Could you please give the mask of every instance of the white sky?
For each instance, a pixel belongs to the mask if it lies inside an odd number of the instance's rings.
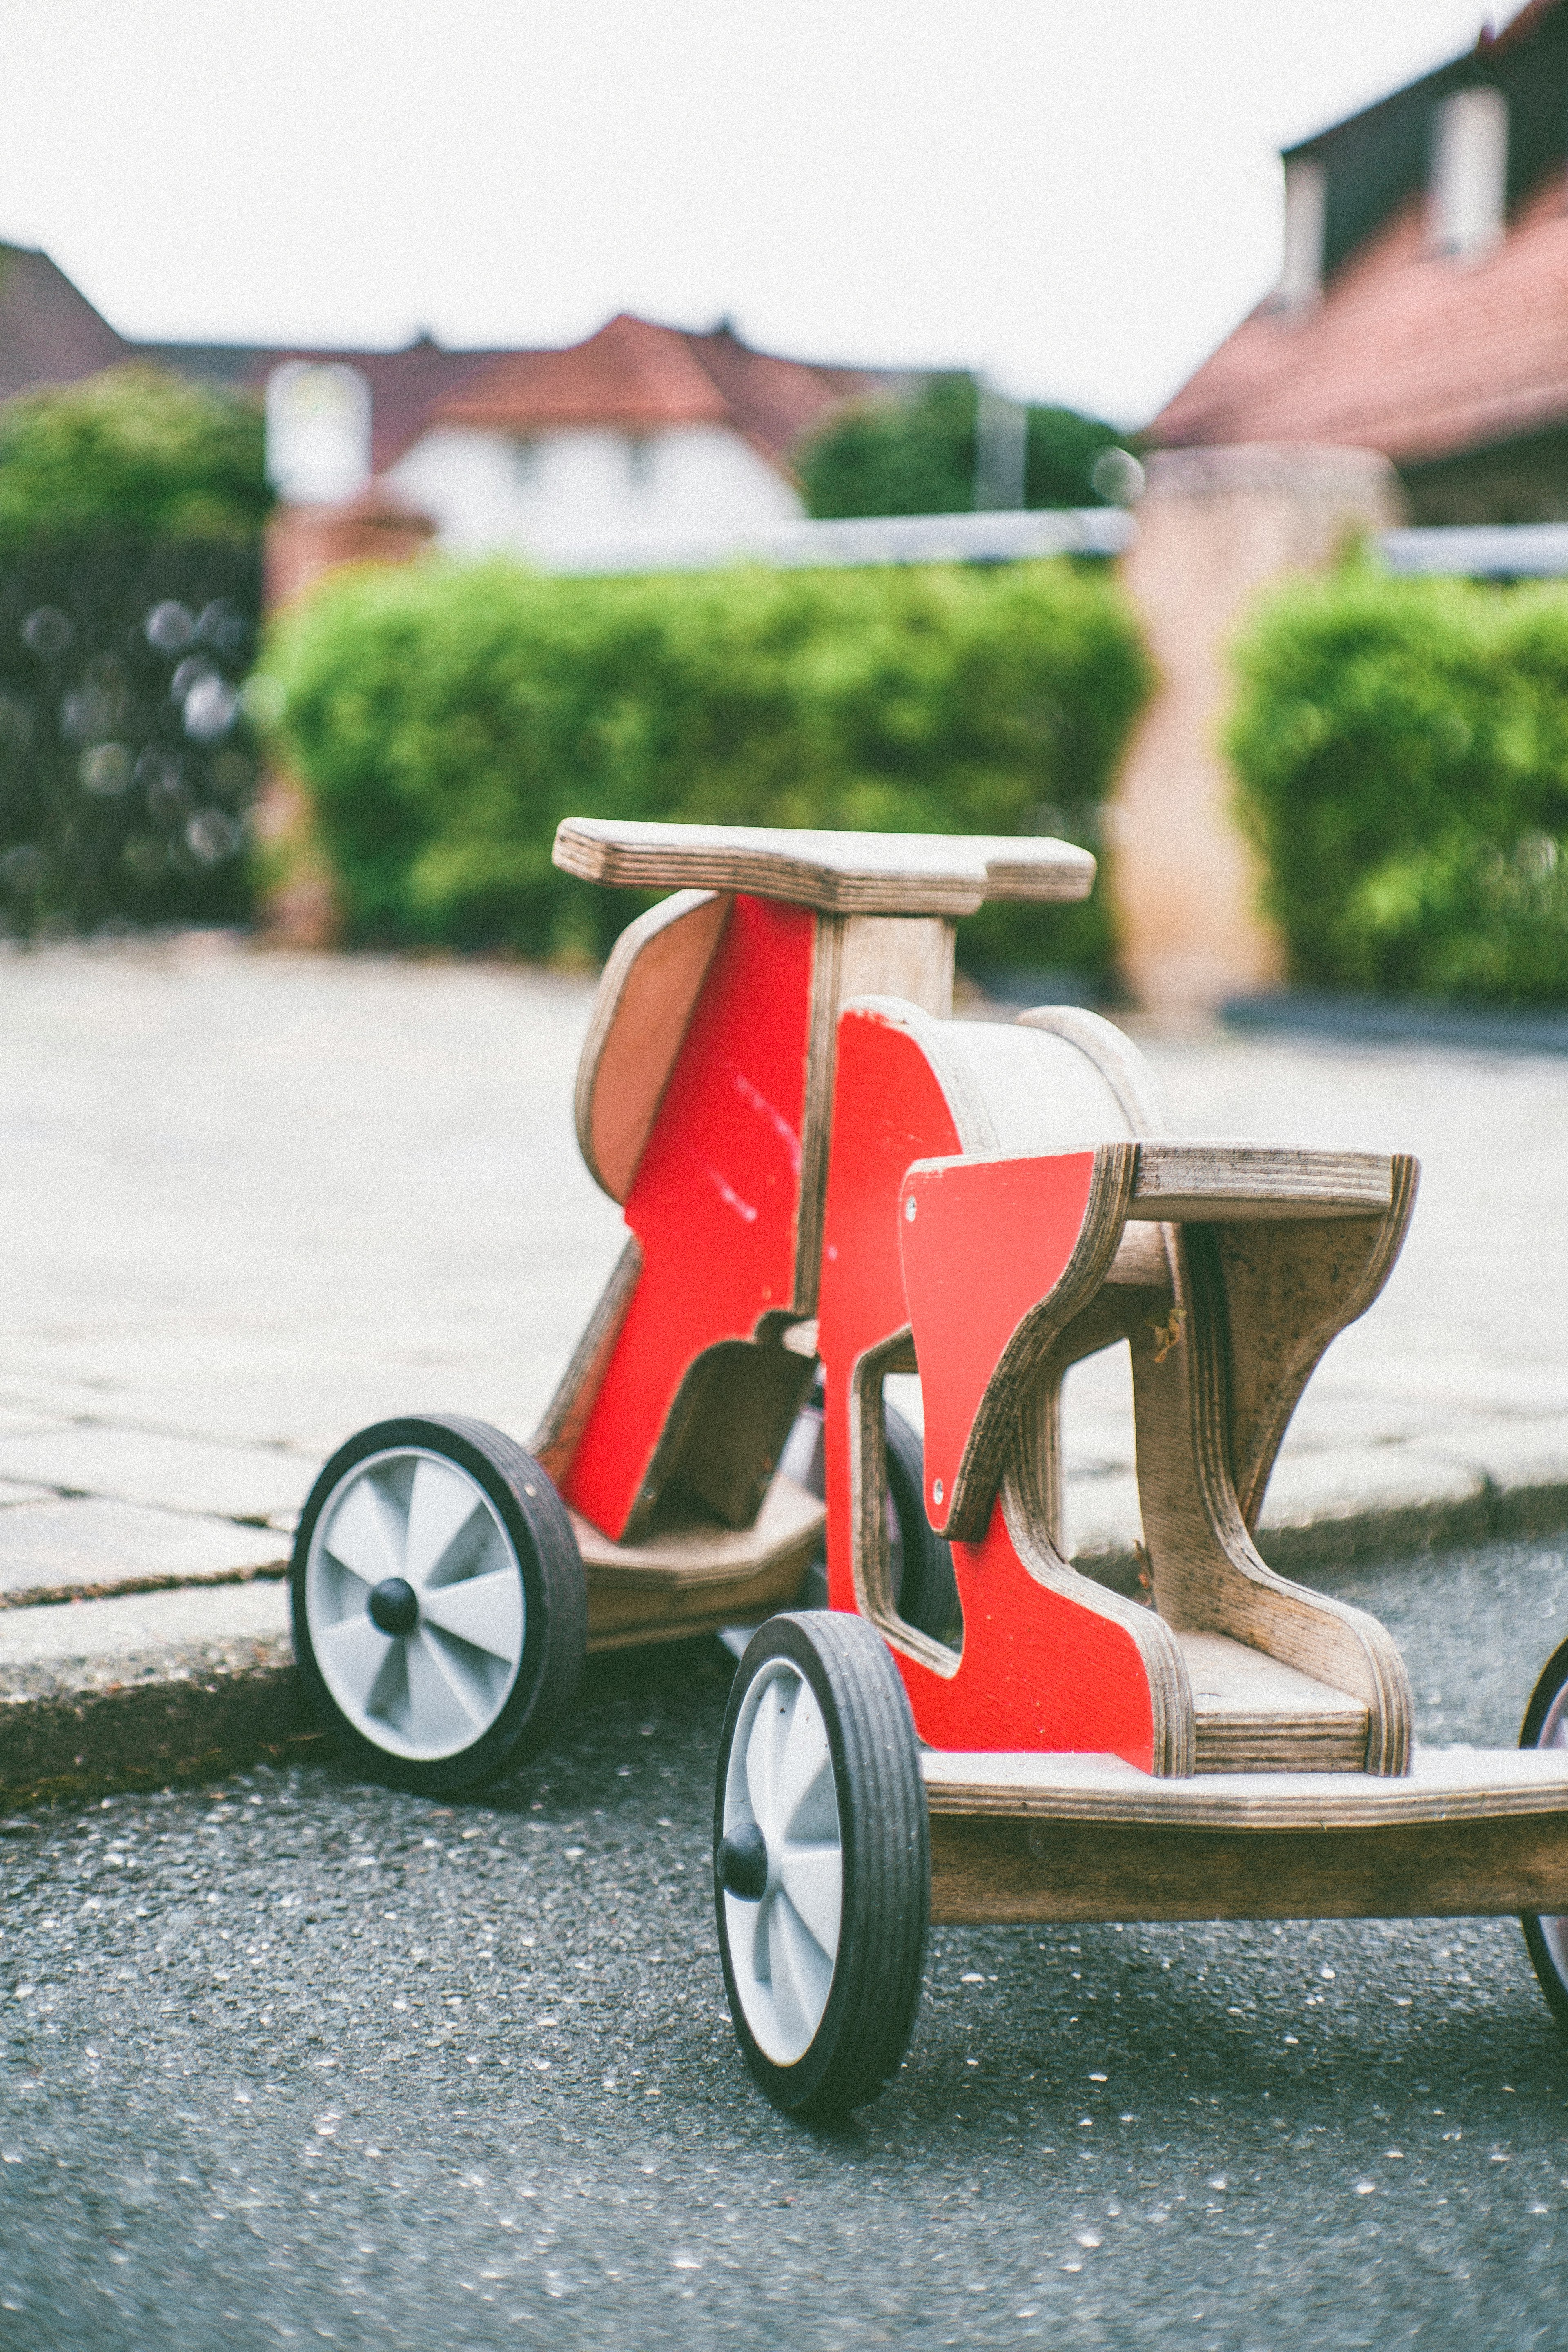
[[[1277,268],[1280,203],[1278,151],[1472,44],[1485,0],[0,0],[0,237],[46,248],[122,331],[149,337],[395,344],[424,325],[451,344],[572,341],[619,308],[695,327],[730,312],[751,341],[798,356],[983,366],[1010,389],[1142,423],[1268,285]]]

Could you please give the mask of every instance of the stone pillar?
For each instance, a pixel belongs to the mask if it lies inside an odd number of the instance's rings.
[[[1355,534],[1395,526],[1405,519],[1403,488],[1384,457],[1363,449],[1261,444],[1157,452],[1137,512],[1140,537],[1121,567],[1159,674],[1155,693],[1131,746],[1113,799],[1114,884],[1126,982],[1146,1009],[1170,1016],[1210,1012],[1229,998],[1281,985],[1285,971],[1280,944],[1258,908],[1258,870],[1234,812],[1235,782],[1219,745],[1234,694],[1227,651],[1258,593],[1287,574],[1329,568]]]
[[[347,563],[406,562],[426,551],[437,534],[429,516],[404,503],[382,483],[374,479],[352,497],[335,504],[278,506],[268,524],[264,547],[265,604],[270,613],[297,601],[328,573]],[[321,950],[334,944],[342,929],[331,871],[313,835],[310,799],[297,777],[275,762],[268,765],[258,790],[252,820],[262,854],[261,912],[263,937],[273,945]]]
[[[379,480],[373,480],[349,499],[328,505],[279,505],[267,526],[265,547],[265,602],[269,612],[294,601],[328,572],[349,562],[407,561],[424,551],[435,537],[437,525],[429,516],[402,501]]]

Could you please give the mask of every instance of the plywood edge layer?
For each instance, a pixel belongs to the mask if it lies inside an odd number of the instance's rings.
[[[1238,1143],[1219,1140],[1142,1142],[1130,1217],[1136,1221],[1217,1222],[1385,1215],[1390,1206],[1394,1178],[1391,1156],[1367,1151]]]
[[[747,892],[836,914],[873,913],[958,916],[975,911],[988,897],[1051,901],[1081,899],[1091,887],[1096,866],[1089,853],[1054,839],[908,835],[647,824],[566,818],[558,828],[552,856],[555,866],[582,878],[613,887],[698,887]]]
[[[1409,1776],[1395,1778],[1345,1772],[1219,1772],[1182,1779],[1151,1777],[1112,1757],[974,1754],[925,1751],[921,1760],[931,1814],[1268,1832],[1295,1829],[1322,1832],[1568,1813],[1568,1751],[1508,1750],[1416,1750]]]
[[[1329,1838],[1307,1828],[1282,1826],[1268,1835],[1239,1833],[1235,1828],[1100,1822],[941,1817],[931,1822],[933,1921],[994,1924],[1196,1919],[1449,1916],[1568,1912],[1568,1813],[1540,1817],[1394,1822],[1379,1827],[1354,1826]]]
[[[656,1586],[590,1581],[588,1647],[589,1654],[691,1638],[714,1633],[727,1625],[757,1622],[792,1605],[798,1590],[804,1563],[784,1559],[753,1574],[688,1584],[671,1591]]]
[[[1364,1774],[1368,1717],[1363,1707],[1356,1719],[1327,1717],[1316,1721],[1300,1717],[1197,1717],[1194,1728],[1194,1773],[1201,1776],[1297,1770]]]

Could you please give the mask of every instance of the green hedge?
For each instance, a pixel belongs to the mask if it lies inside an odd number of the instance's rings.
[[[133,362],[68,384],[45,386],[0,404],[0,546],[109,534],[151,539],[234,539],[255,543],[273,499],[265,474],[263,411],[259,398]]]
[[[1568,590],[1554,586],[1511,591],[1450,582],[1395,581],[1358,563],[1327,580],[1294,586],[1268,602],[1237,651],[1241,692],[1228,733],[1246,820],[1267,864],[1266,900],[1287,940],[1292,978],[1302,984],[1433,997],[1520,1002],[1568,998]]]
[[[971,375],[947,374],[931,378],[910,395],[873,394],[834,410],[825,425],[803,436],[791,454],[809,513],[822,519],[967,511],[974,504],[979,385]],[[1032,404],[1027,409],[1023,504],[1029,509],[1097,507],[1111,501],[1093,482],[1097,461],[1125,445],[1128,436],[1106,422],[1069,409]]]
[[[1148,677],[1135,624],[1113,578],[1064,562],[992,570],[736,571],[637,579],[545,578],[504,562],[358,571],[331,580],[277,627],[266,661],[285,750],[310,792],[318,843],[334,872],[348,935],[358,940],[510,947],[531,955],[600,955],[638,902],[568,880],[550,865],[552,835],[563,814],[914,831],[1061,832],[1093,841],[1100,803]],[[960,934],[970,959],[1104,971],[1111,946],[1102,895],[1080,908],[988,908]]]

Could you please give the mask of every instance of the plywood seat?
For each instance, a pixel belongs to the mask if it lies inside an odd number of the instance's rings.
[[[1194,1722],[1194,1769],[1198,1774],[1258,1770],[1362,1772],[1365,1766],[1369,1713],[1366,1704],[1244,1643],[1213,1633],[1178,1631],[1175,1636],[1191,1680]]]
[[[1219,1223],[1385,1216],[1390,1209],[1395,1180],[1392,1155],[1363,1150],[1187,1139],[1141,1142],[1129,1217],[1131,1221]]]
[[[745,892],[829,913],[963,917],[989,900],[1072,901],[1087,896],[1096,869],[1090,853],[1054,838],[872,834],[844,831],[687,825],[569,817],[558,827],[552,861],[564,870],[603,885],[675,890],[692,888]]]

